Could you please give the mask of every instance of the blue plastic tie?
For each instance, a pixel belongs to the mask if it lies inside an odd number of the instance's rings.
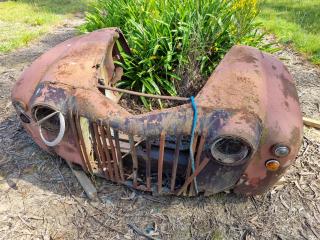
[[[192,173],[196,172],[195,171],[195,163],[194,159],[193,146],[195,131],[197,125],[198,115],[197,105],[196,104],[193,96],[190,97],[190,98],[192,106],[193,112],[193,118],[192,127],[190,143],[189,150],[191,162],[192,169]],[[195,190],[198,195],[198,188],[196,178],[195,176],[194,180]]]

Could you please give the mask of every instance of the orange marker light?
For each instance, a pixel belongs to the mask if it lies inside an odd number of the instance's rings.
[[[267,169],[267,170],[272,171],[277,171],[279,169],[280,165],[280,164],[277,160],[271,159],[272,160],[267,160],[265,164],[265,165]]]

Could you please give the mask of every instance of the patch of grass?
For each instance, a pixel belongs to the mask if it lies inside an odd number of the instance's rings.
[[[307,55],[313,63],[320,65],[320,0],[264,0],[261,5],[262,10],[259,19],[267,30],[275,34],[278,38],[280,42],[287,44],[292,44],[293,47],[299,51]]]
[[[86,17],[87,23],[82,27],[82,31],[91,31],[106,27],[120,27],[127,39],[133,55],[122,54],[125,62],[118,63],[124,68],[124,78],[117,86],[153,94],[162,94],[177,95],[177,84],[183,78],[192,78],[192,74],[196,72],[202,77],[206,79],[230,48],[236,44],[244,44],[264,48],[261,44],[262,34],[257,31],[259,26],[254,20],[257,15],[256,0],[165,0],[161,1],[153,0],[96,0]],[[151,104],[141,97],[145,107],[151,108]],[[198,84],[189,79],[193,85]]]
[[[19,47],[25,46],[27,44],[31,41],[46,33],[55,26],[62,22],[65,18],[69,17],[74,13],[80,11],[84,11],[90,0],[67,0],[63,1],[59,0],[19,0],[17,1],[12,1],[0,2],[0,53],[8,52]]]

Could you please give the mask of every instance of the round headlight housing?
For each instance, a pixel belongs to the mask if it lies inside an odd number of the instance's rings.
[[[211,147],[211,153],[214,159],[219,162],[223,164],[230,165],[237,165],[243,163],[250,154],[251,152],[251,148],[249,144],[244,140],[238,137],[230,136],[222,136],[215,140]]]
[[[52,108],[51,107],[42,105],[37,105],[39,106],[35,106],[32,110],[33,114],[33,116],[38,125],[39,129],[39,133],[41,138],[45,145],[50,146],[48,147],[53,147],[59,144],[62,140],[64,136],[66,128],[66,122],[63,114],[59,111]]]
[[[52,108],[47,106],[40,105],[35,107],[32,110],[35,121],[37,122],[41,120],[51,114],[58,111]],[[57,114],[51,117],[47,120],[42,123],[41,122],[41,127],[46,130],[50,132],[57,132],[60,128],[60,126],[59,115]]]

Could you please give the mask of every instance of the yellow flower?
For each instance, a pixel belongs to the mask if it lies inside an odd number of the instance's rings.
[[[259,0],[235,0],[232,6],[233,11],[234,10],[238,10],[242,11],[243,10],[248,11],[255,15],[257,12],[257,1]]]

